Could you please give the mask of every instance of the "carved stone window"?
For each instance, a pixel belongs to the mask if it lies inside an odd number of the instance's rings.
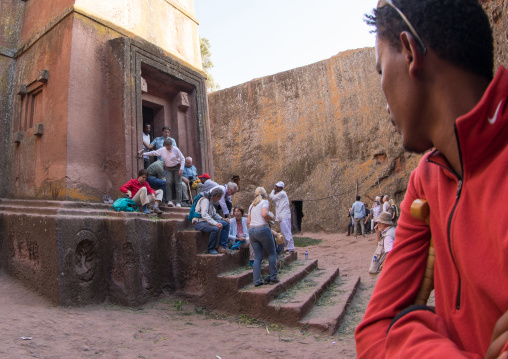
[[[36,126],[38,130],[33,133],[36,135],[42,135],[42,126],[41,124],[43,116],[43,92],[49,78],[49,70],[41,70],[38,74],[36,79],[27,85],[21,83],[18,93],[21,97],[21,107],[19,125],[19,132],[24,132]]]
[[[28,93],[23,97],[21,102],[22,106],[21,105],[20,127],[20,131],[26,131],[34,126],[34,124],[40,123],[42,118],[42,98],[43,86],[41,85],[35,89]]]

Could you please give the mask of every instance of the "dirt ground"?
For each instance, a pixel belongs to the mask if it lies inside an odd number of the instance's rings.
[[[362,317],[376,281],[375,277],[368,276],[367,270],[376,246],[374,234],[356,238],[342,234],[305,233],[299,235],[323,240],[319,245],[297,249],[301,259],[306,249],[310,258],[319,258],[319,267],[325,268],[329,265],[338,265],[343,276],[361,276],[362,283],[341,327],[335,335],[304,333],[298,329],[260,322],[247,317],[207,311],[169,295],[163,295],[156,301],[139,308],[129,308],[106,304],[74,308],[70,307],[56,307],[32,292],[0,270],[0,358],[209,358],[213,359],[250,358],[356,358],[354,331]]]

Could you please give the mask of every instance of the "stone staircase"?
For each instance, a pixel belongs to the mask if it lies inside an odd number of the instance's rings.
[[[34,200],[10,199],[0,198],[0,211],[12,213],[43,215],[48,215],[91,216],[106,216],[128,218],[150,218],[139,212],[117,212],[111,210],[111,204],[68,201]],[[161,219],[172,220],[180,222],[188,226],[189,224],[184,222],[189,212],[189,208],[163,207],[163,213],[158,216]]]
[[[195,253],[193,257],[186,256],[185,261],[190,267],[189,276],[183,280],[184,284],[177,293],[184,296],[197,305],[220,310],[235,314],[242,314],[282,325],[302,327],[332,334],[338,329],[344,317],[347,308],[353,297],[360,282],[360,278],[341,277],[339,268],[319,268],[317,259],[311,260],[298,259],[298,252],[288,254],[277,261],[280,282],[274,285],[253,286],[253,271],[247,268],[248,255],[247,250],[234,251],[230,254],[210,255],[205,253],[209,236],[190,230],[178,233],[177,241],[187,248],[188,253]],[[268,264],[265,258],[262,267],[262,275],[268,274]]]
[[[243,249],[229,254],[207,255],[208,234],[194,230],[187,218],[189,208],[162,208],[163,212],[160,216],[147,216],[140,213],[112,212],[109,204],[60,201],[0,199],[0,266],[44,296],[61,305],[80,305],[103,302],[106,298],[118,304],[136,306],[154,299],[164,288],[205,308],[224,311],[236,315],[240,314],[282,325],[303,327],[333,334],[338,328],[360,281],[359,277],[341,276],[338,267],[320,268],[317,260],[299,260],[297,251],[278,260],[279,284],[254,287],[252,270],[247,268],[248,251]],[[262,266],[262,276],[269,274],[266,258]]]

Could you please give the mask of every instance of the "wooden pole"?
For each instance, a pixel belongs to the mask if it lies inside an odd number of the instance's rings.
[[[415,300],[414,304],[426,305],[431,292],[434,288],[434,272],[435,252],[432,237],[429,238],[429,248],[425,273],[419,290]],[[427,200],[415,199],[412,204],[410,211],[412,216],[416,219],[423,220],[426,224],[430,226],[430,209]]]

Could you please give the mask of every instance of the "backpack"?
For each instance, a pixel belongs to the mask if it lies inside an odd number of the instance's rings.
[[[130,212],[134,212],[138,210],[138,206],[132,199],[126,198],[118,198],[113,204],[110,210],[114,210],[118,212],[121,211]]]
[[[399,211],[397,206],[395,205],[396,204],[392,205],[392,210],[394,214],[395,214],[394,219],[398,219],[399,215]]]
[[[193,200],[193,204],[191,205],[190,210],[188,217],[188,218],[191,222],[193,218],[202,218],[201,214],[196,212],[195,209],[198,202],[203,196],[203,192],[202,192],[196,196]]]

